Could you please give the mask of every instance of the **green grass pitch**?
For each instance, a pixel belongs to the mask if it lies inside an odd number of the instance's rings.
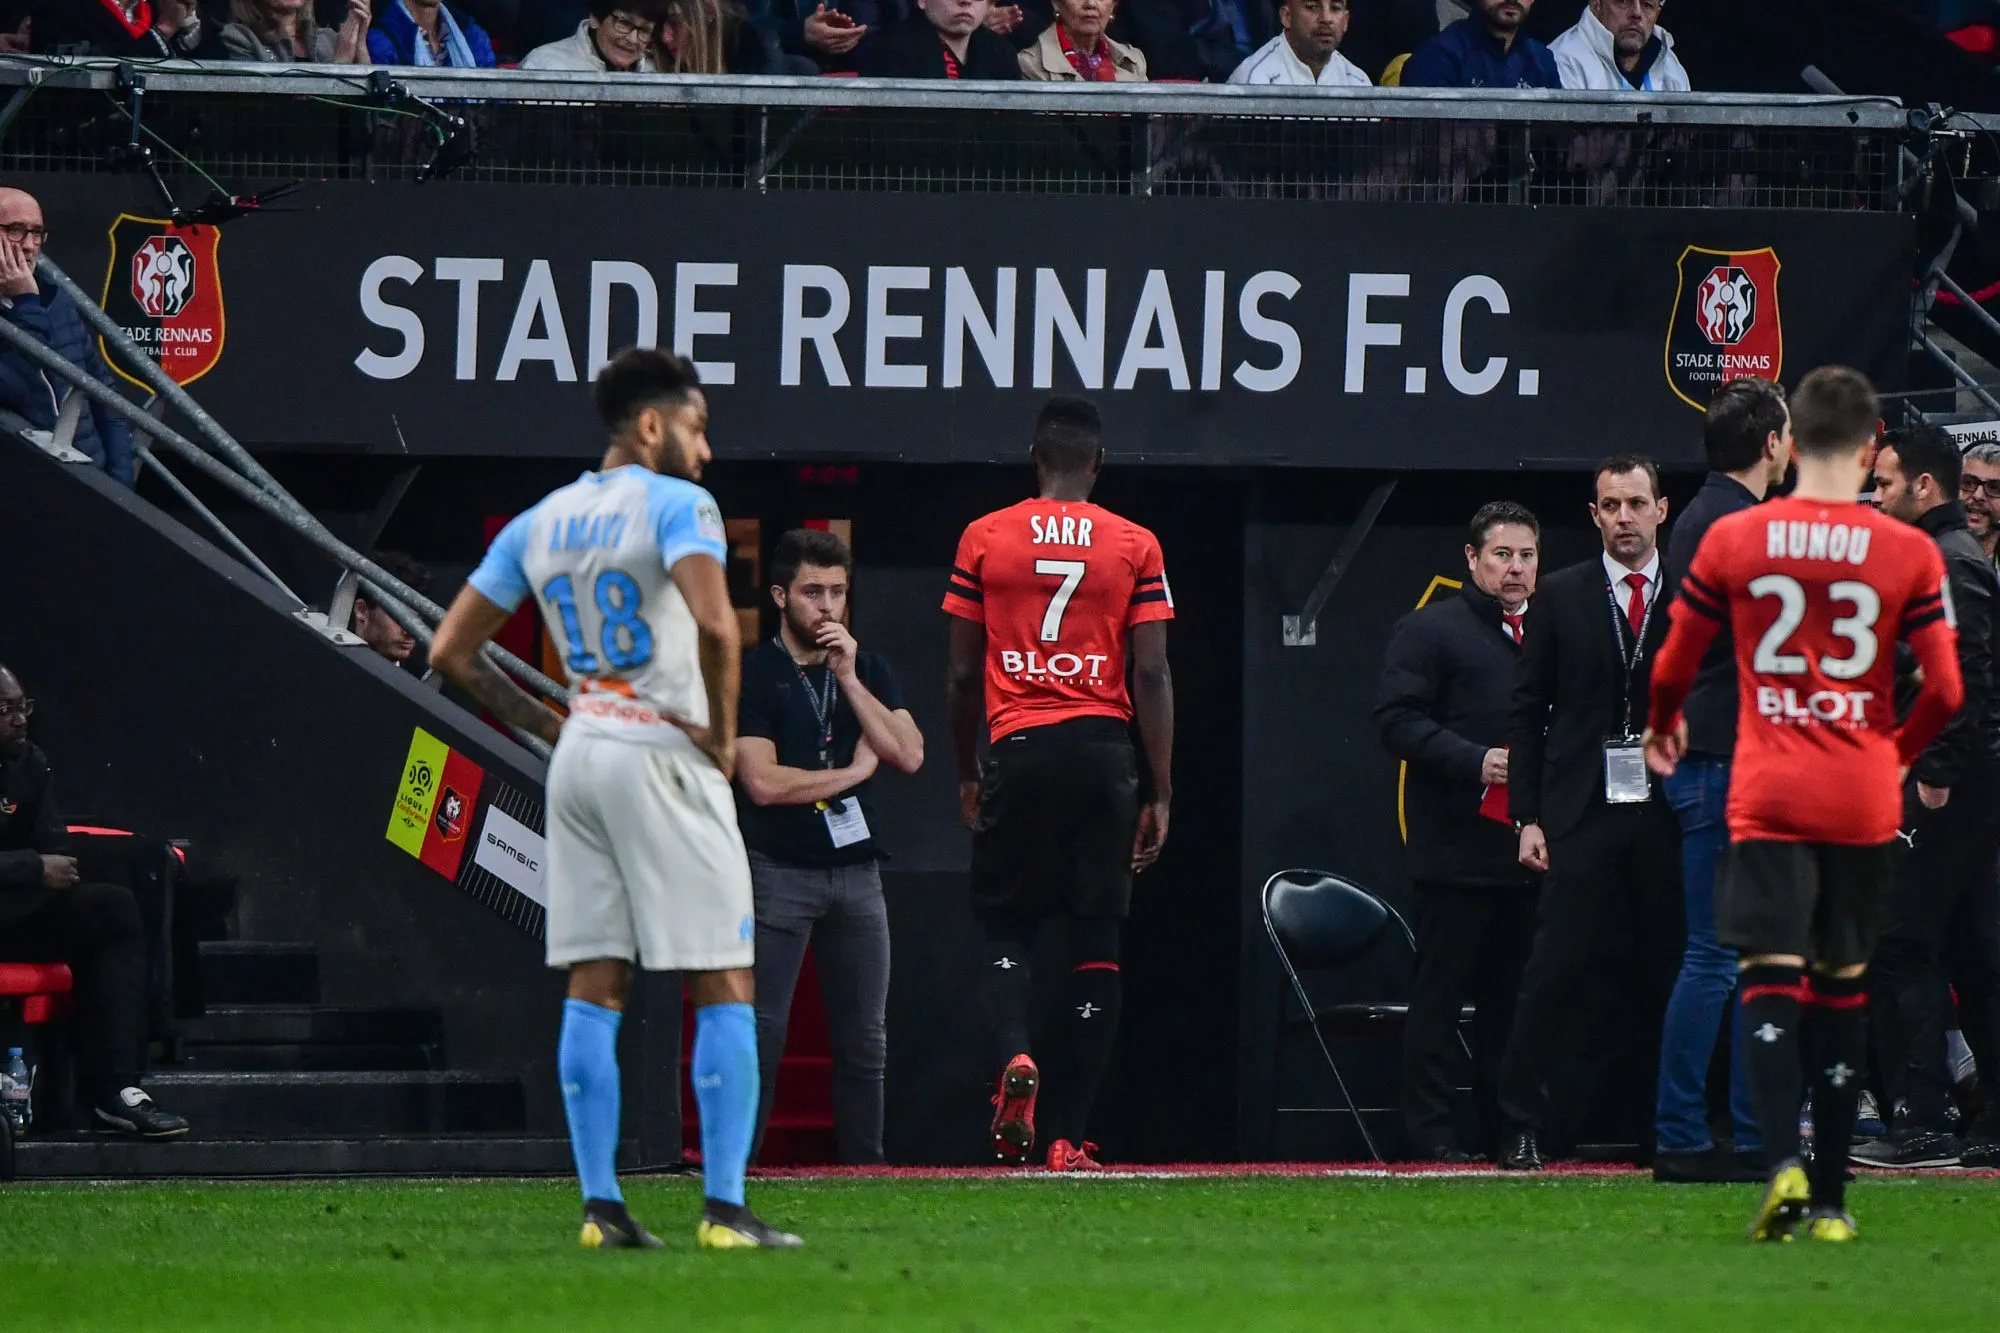
[[[1740,1235],[1756,1194],[1752,1187],[1661,1187],[1635,1176],[1591,1179],[1091,1179],[784,1181],[753,1183],[753,1202],[763,1214],[806,1235],[800,1253],[701,1253],[692,1244],[699,1185],[683,1178],[628,1181],[632,1211],[669,1241],[665,1252],[588,1254],[574,1247],[578,1213],[573,1185],[538,1181],[13,1186],[0,1190],[0,1322],[26,1330],[527,1329],[542,1333],[659,1329],[1219,1330],[1473,1330],[1946,1329],[1986,1327],[2000,1308],[2000,1181],[1946,1177],[1863,1179],[1850,1193],[1863,1237],[1852,1245],[1750,1246]]]

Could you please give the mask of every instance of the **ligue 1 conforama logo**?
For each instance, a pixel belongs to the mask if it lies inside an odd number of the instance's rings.
[[[1776,380],[1781,375],[1783,348],[1778,289],[1780,263],[1773,248],[1750,251],[1721,251],[1689,246],[1680,256],[1677,291],[1667,338],[1665,368],[1670,387],[1681,400],[1703,410],[1715,390],[1731,379],[1747,376]]]
[[[102,304],[136,345],[181,385],[204,376],[220,360],[225,330],[222,290],[217,260],[220,232],[215,226],[177,226],[166,220],[119,215],[110,231],[111,252]],[[106,361],[128,379],[120,358],[105,348]]]

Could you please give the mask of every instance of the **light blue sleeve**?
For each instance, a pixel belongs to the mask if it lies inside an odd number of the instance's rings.
[[[649,519],[659,551],[662,567],[670,571],[683,557],[699,554],[708,555],[727,566],[726,533],[719,507],[706,490],[691,483],[663,477],[656,480],[649,498]]]
[[[529,529],[536,511],[532,508],[510,521],[497,536],[480,564],[469,577],[468,584],[490,601],[511,612],[530,594],[531,588],[524,566],[524,560]]]

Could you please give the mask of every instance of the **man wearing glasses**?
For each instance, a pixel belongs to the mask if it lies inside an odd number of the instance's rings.
[[[1565,89],[1635,92],[1690,92],[1689,76],[1674,52],[1672,36],[1658,26],[1663,0],[1592,0],[1578,22],[1549,45]]]
[[[74,974],[79,1085],[96,1126],[147,1140],[185,1137],[189,1123],[160,1109],[137,1083],[145,1029],[146,957],[140,910],[129,888],[101,883],[81,883],[64,822],[58,812],[48,758],[26,738],[34,705],[11,670],[0,665],[0,961],[67,963]]]
[[[1964,510],[1968,529],[1991,561],[1996,558],[1996,545],[2000,545],[2000,490],[2000,442],[1975,445],[1963,455],[1959,495]]]
[[[0,187],[0,316],[112,389],[116,386],[110,371],[69,296],[53,288],[41,288],[35,270],[48,234],[38,201],[25,191]],[[51,375],[23,354],[10,347],[0,351],[0,409],[18,416],[31,429],[53,433],[71,384]],[[127,487],[134,483],[135,460],[129,429],[121,419],[86,402],[71,444]],[[7,422],[11,429],[21,429],[21,421]]]
[[[572,36],[533,49],[520,61],[520,69],[584,72],[655,72],[650,53],[654,39],[665,18],[666,0],[591,0],[589,14]]]

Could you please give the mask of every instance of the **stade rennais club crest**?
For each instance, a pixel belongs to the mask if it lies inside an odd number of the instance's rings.
[[[1675,395],[1703,411],[1714,392],[1730,379],[1751,376],[1776,381],[1782,371],[1783,341],[1778,289],[1781,265],[1773,248],[1727,252],[1689,245],[1679,258],[1677,291],[1666,340],[1665,373]]]
[[[177,226],[168,221],[120,214],[109,231],[111,256],[101,305],[135,343],[179,384],[192,383],[215,366],[223,350],[225,327],[223,296],[217,259],[221,229],[213,225]],[[121,375],[140,383],[121,369],[118,359],[104,349],[106,360]]]

